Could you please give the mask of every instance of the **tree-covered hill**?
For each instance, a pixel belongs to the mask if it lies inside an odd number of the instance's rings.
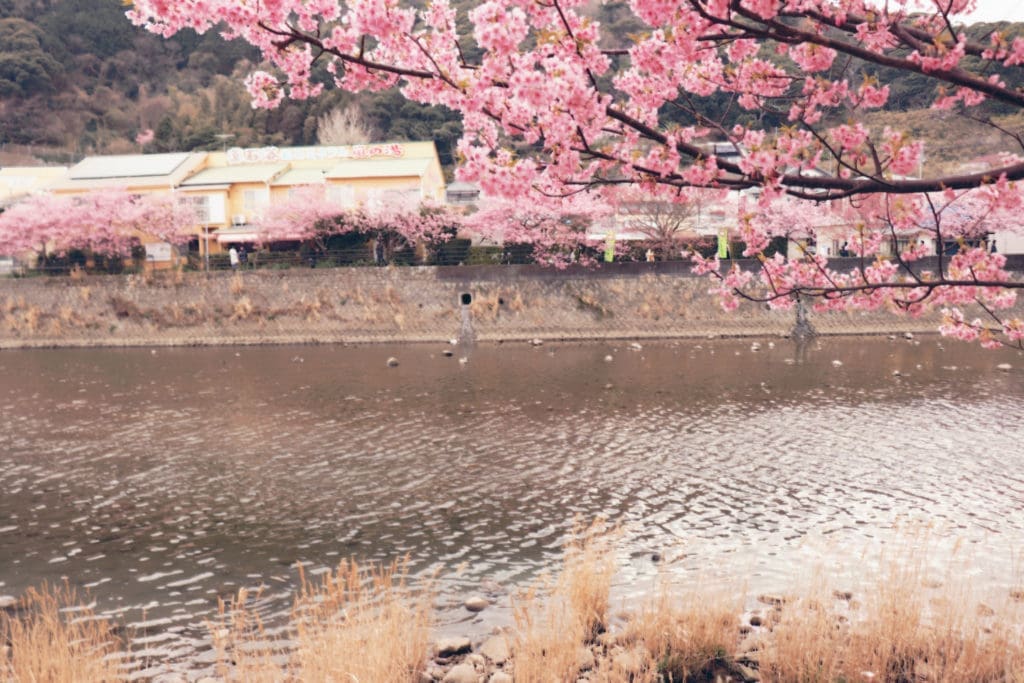
[[[306,102],[287,102],[275,111],[254,110],[240,81],[259,57],[242,42],[227,42],[213,32],[201,36],[188,31],[165,40],[134,27],[126,18],[123,0],[0,0],[0,164],[33,156],[44,161],[69,162],[91,153],[122,153],[140,150],[135,136],[149,128],[156,134],[146,151],[213,149],[226,144],[243,146],[316,144],[322,123],[332,111],[351,109],[361,124],[356,133],[374,140],[436,139],[444,164],[451,164],[451,147],[460,133],[460,124],[452,112],[409,102],[393,91],[355,96],[330,88],[319,98]],[[932,84],[921,75],[863,71],[863,75],[889,84],[892,93],[886,111],[868,116],[868,122],[880,125],[897,122],[933,140],[927,163],[945,164],[1005,150],[1005,143],[976,122],[920,108],[933,99]],[[607,35],[625,37],[645,30],[622,1],[595,2],[589,10],[594,19],[611,28]],[[773,116],[769,113],[744,112],[724,98],[706,103],[709,117]],[[1019,33],[1023,27],[980,23],[970,28],[971,38],[982,41],[995,29]],[[468,28],[467,13],[476,0],[457,1],[461,25]],[[472,56],[474,48],[468,38],[463,51]],[[999,116],[997,107],[982,113]],[[856,73],[860,65],[843,65]],[[785,125],[785,116],[779,115],[777,125]]]
[[[451,112],[410,103],[394,91],[356,98],[335,89],[310,102],[288,103],[274,111],[254,110],[240,80],[259,56],[241,42],[227,42],[212,32],[202,36],[189,32],[165,40],[134,27],[124,16],[125,6],[121,0],[0,0],[0,152],[9,158],[30,154],[47,161],[71,161],[90,153],[124,153],[140,150],[134,139],[141,132],[151,128],[156,136],[146,151],[213,149],[225,144],[246,146],[316,144],[318,120],[332,110],[356,105],[368,136],[378,140],[436,139],[443,157],[449,157],[451,145],[460,133],[460,124]]]

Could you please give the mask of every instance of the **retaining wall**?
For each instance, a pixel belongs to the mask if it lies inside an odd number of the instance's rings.
[[[722,336],[778,336],[790,332],[795,318],[792,311],[770,311],[763,305],[745,304],[735,313],[724,312],[708,293],[709,280],[690,275],[685,264],[658,263],[650,264],[609,264],[602,268],[559,271],[529,266],[354,268],[143,275],[0,279],[0,347],[173,345],[419,341],[443,341],[460,335],[462,294],[472,297],[468,309],[477,340],[652,338]],[[843,334],[933,331],[939,326],[936,316],[914,320],[896,314],[855,312],[811,315],[811,322],[822,334]]]

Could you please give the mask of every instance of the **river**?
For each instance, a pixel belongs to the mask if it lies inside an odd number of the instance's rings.
[[[407,554],[415,576],[438,575],[442,632],[481,633],[509,616],[501,606],[473,615],[460,608],[463,598],[482,592],[501,604],[507,594],[554,565],[572,521],[604,516],[622,528],[620,593],[642,589],[669,559],[673,570],[742,578],[754,589],[775,587],[813,559],[850,557],[852,547],[883,541],[909,519],[975,545],[984,580],[1001,585],[1020,574],[1024,534],[1024,424],[1018,411],[1024,391],[1024,356],[1008,350],[993,352],[935,337],[910,338],[825,338],[802,347],[786,340],[732,340],[455,347],[451,358],[437,345],[325,346],[4,351],[0,359],[0,596],[64,578],[92,592],[99,611],[134,628],[145,657],[198,670],[210,663],[204,620],[215,613],[217,600],[244,586],[264,587],[258,608],[269,618],[286,614],[297,583],[296,562],[315,574],[347,557],[387,561]]]

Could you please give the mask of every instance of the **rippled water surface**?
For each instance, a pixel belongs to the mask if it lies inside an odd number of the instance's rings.
[[[140,628],[150,655],[200,666],[207,660],[203,620],[215,612],[217,599],[245,586],[264,586],[260,609],[270,616],[288,611],[300,561],[315,573],[347,556],[386,560],[407,554],[417,575],[439,571],[444,629],[485,629],[501,610],[473,617],[458,607],[465,596],[482,592],[496,598],[554,564],[572,519],[604,515],[623,526],[622,586],[641,584],[655,573],[652,553],[674,556],[680,572],[718,567],[770,587],[815,553],[840,555],[854,541],[884,538],[901,519],[924,520],[983,544],[982,566],[1010,573],[1024,545],[1024,432],[1018,402],[1024,394],[1024,358],[1012,352],[989,352],[952,342],[879,339],[827,339],[801,349],[786,341],[716,341],[628,344],[478,346],[464,363],[433,346],[315,347],[29,351],[0,353],[0,594],[17,595],[28,586],[65,577],[92,590],[99,610]]]

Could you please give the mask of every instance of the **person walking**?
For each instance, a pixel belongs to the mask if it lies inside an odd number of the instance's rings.
[[[229,250],[229,260],[230,266],[232,271],[237,271],[240,262],[238,250],[233,246]]]

